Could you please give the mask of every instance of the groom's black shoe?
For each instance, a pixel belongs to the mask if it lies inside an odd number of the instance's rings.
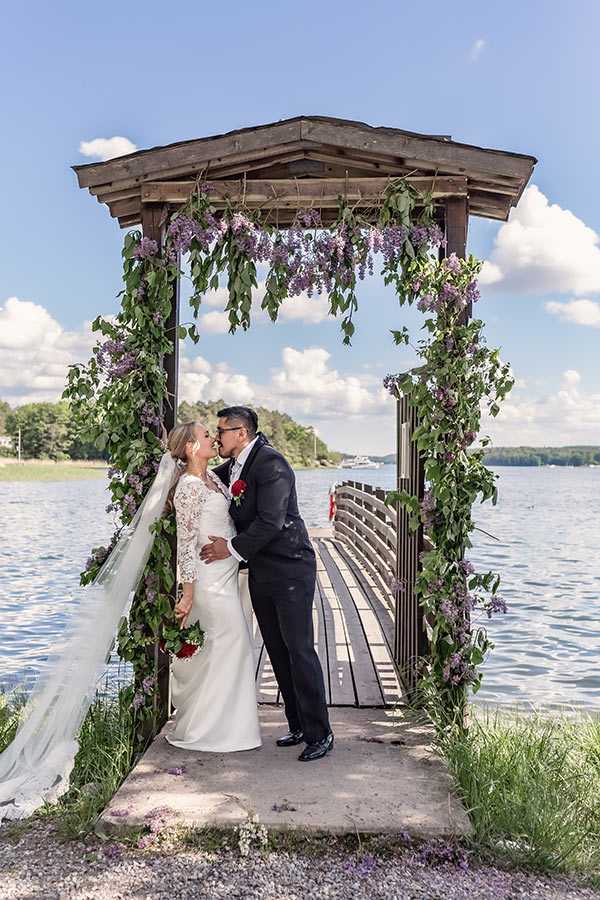
[[[319,759],[325,756],[328,752],[332,750],[334,743],[334,737],[331,732],[324,740],[307,744],[306,748],[302,752],[298,758],[301,761],[310,761]]]
[[[281,747],[294,746],[304,741],[304,736],[302,730],[297,731],[289,732],[281,738],[276,740],[276,744]]]

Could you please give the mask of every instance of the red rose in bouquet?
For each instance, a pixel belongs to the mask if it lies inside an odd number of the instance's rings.
[[[238,479],[231,485],[230,490],[233,499],[236,505],[240,505],[244,495],[247,485],[242,479]]]

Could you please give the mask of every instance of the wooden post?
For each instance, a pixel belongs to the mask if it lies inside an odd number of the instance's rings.
[[[179,314],[180,280],[178,276],[173,285],[173,294],[171,300],[171,310],[166,323],[166,334],[173,343],[173,352],[163,358],[162,364],[167,374],[167,403],[161,406],[160,417],[168,433],[177,422],[179,347],[178,331]],[[156,643],[153,648],[153,659],[158,682],[159,703],[155,705],[152,727],[155,735],[170,715],[170,657]],[[168,210],[168,205],[163,203],[142,204],[142,226],[143,236],[155,241],[158,245],[160,254],[162,254]],[[169,535],[168,540],[171,551],[171,566],[176,580],[176,535]],[[175,603],[175,587],[171,600]]]
[[[469,213],[468,208],[468,197],[450,198],[446,201],[446,238],[447,242],[446,251],[447,256],[455,253],[457,257],[464,259],[466,255],[467,237]],[[472,314],[472,305],[470,302],[460,314],[459,324],[463,325],[467,323]]]
[[[453,198],[446,201],[446,237],[447,241],[446,254],[455,253],[458,258],[466,259],[467,253],[467,239],[469,212],[468,198]],[[470,303],[461,311],[458,322],[459,325],[466,325],[472,315],[472,303]],[[463,692],[462,701],[462,720],[463,728],[468,729],[468,705],[466,701],[466,692]],[[464,613],[468,621],[470,621],[470,613]]]

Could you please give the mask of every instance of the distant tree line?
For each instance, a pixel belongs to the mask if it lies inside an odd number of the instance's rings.
[[[567,446],[565,447],[501,447],[487,449],[485,456],[485,461],[487,465],[532,466],[552,465],[559,466],[577,466],[600,465],[600,447],[594,446]]]
[[[318,463],[323,464],[327,462],[336,463],[341,461],[342,454],[328,449],[327,445],[317,436],[311,428],[297,423],[288,415],[275,410],[269,410],[263,407],[253,407],[258,415],[259,427],[273,446],[281,452],[293,466],[309,466]],[[228,405],[222,400],[205,402],[200,401],[194,404],[183,402],[179,405],[178,415],[180,421],[200,421],[213,431],[217,422],[217,412]]]
[[[100,451],[91,443],[82,442],[78,436],[78,427],[72,415],[70,404],[66,401],[34,403],[26,404],[14,409],[5,401],[0,400],[0,436],[10,436],[12,447],[0,450],[4,456],[17,456],[19,428],[21,429],[22,459],[47,459],[58,461],[73,459],[107,459],[106,453]],[[341,461],[342,455],[329,449],[311,428],[296,423],[289,415],[257,406],[260,429],[274,446],[283,453],[293,466],[307,466],[328,462],[335,463]],[[222,400],[212,402],[199,402],[193,405],[183,402],[179,405],[178,416],[180,422],[199,420],[212,431],[216,426],[218,410],[228,405]]]
[[[102,459],[107,457],[91,443],[82,442],[78,436],[78,426],[73,417],[70,405],[67,401],[31,403],[13,409],[4,401],[0,400],[0,434],[11,438],[12,447],[1,449],[4,456],[16,456],[20,429],[22,454],[22,459],[46,459],[61,461],[72,459]]]

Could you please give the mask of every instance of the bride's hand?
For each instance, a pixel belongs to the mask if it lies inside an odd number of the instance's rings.
[[[174,611],[176,619],[180,620],[180,629],[184,628],[192,608],[193,600],[193,588],[191,592],[189,592],[184,589],[183,595],[176,605]]]

